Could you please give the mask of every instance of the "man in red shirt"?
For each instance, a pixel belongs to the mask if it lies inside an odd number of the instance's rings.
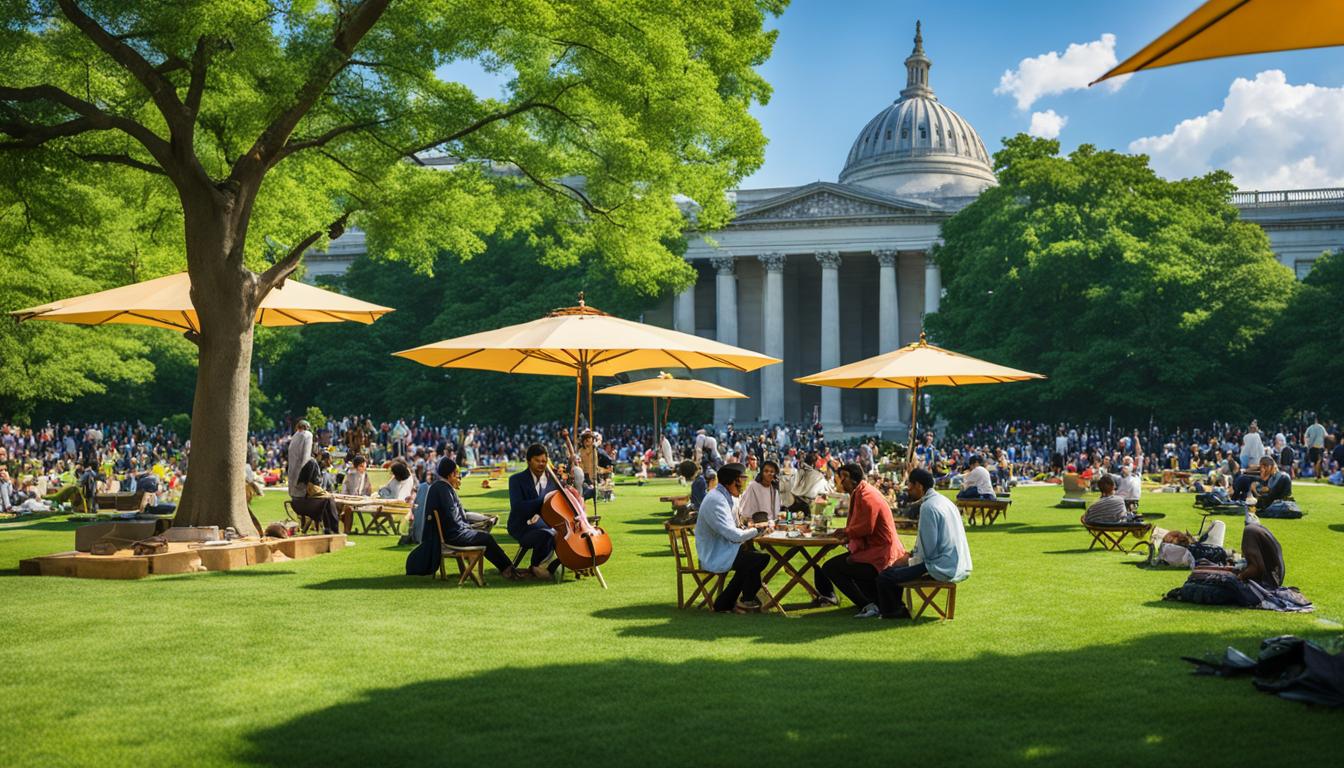
[[[876,616],[880,613],[877,604],[877,575],[906,553],[896,533],[890,507],[880,491],[865,480],[862,468],[856,462],[841,466],[838,477],[841,490],[850,494],[850,507],[846,528],[837,534],[846,544],[849,552],[827,560],[816,575],[817,599],[815,605],[839,605],[835,595],[836,588],[861,609],[857,617]]]

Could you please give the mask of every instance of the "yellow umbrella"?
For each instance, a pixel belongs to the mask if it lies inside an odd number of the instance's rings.
[[[183,272],[130,285],[10,312],[20,320],[42,320],[100,326],[109,323],[146,325],[193,332],[199,332],[199,320],[191,300],[189,275]],[[256,315],[256,323],[267,326],[289,326],[333,322],[351,321],[369,324],[393,309],[363,301],[288,279],[284,284],[270,291],[262,301]]]
[[[1209,0],[1176,25],[1141,50],[1098,78],[1093,84],[1119,75],[1177,64],[1237,55],[1344,45],[1344,11],[1337,0]]]
[[[667,399],[663,419],[665,425],[671,399],[733,399],[748,398],[745,394],[710,382],[694,379],[678,379],[665,372],[660,372],[657,377],[610,386],[596,392],[599,395],[618,395],[654,398],[654,434],[658,435],[658,399]]]
[[[1045,376],[1002,366],[928,344],[922,332],[920,340],[894,351],[796,379],[799,383],[850,389],[895,388],[912,390],[912,412],[907,464],[913,459],[920,388],[931,385],[954,386],[999,383],[1045,378]]]
[[[781,361],[763,354],[684,333],[615,317],[585,304],[581,294],[578,306],[555,310],[544,317],[529,322],[433,343],[393,354],[433,367],[455,368],[576,377],[576,422],[580,388],[593,377],[646,369],[677,367],[689,369],[722,367],[747,372]],[[590,424],[592,415],[591,390],[588,405]]]

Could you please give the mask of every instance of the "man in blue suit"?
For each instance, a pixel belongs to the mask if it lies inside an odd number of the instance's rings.
[[[548,457],[546,447],[536,442],[526,450],[527,468],[511,476],[509,482],[510,513],[506,531],[523,547],[530,547],[532,551],[530,569],[536,578],[550,578],[559,564],[559,559],[551,560],[549,567],[543,567],[553,556],[555,541],[555,531],[546,525],[540,514],[546,494],[558,489],[551,475],[546,472]]]

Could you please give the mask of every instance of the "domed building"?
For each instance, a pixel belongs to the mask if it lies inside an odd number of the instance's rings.
[[[913,50],[905,61],[906,85],[897,99],[862,126],[835,182],[816,182],[797,187],[737,190],[737,218],[707,239],[693,238],[686,257],[701,274],[697,284],[676,298],[671,309],[673,327],[764,352],[785,361],[749,375],[721,371],[719,380],[750,395],[751,400],[716,402],[715,422],[821,422],[830,436],[843,432],[898,433],[906,422],[909,400],[895,391],[843,390],[798,386],[793,378],[893,349],[918,338],[925,311],[936,311],[941,294],[939,269],[927,256],[939,236],[941,223],[996,182],[988,152],[973,126],[936,96],[930,80],[931,63],[917,22]]]

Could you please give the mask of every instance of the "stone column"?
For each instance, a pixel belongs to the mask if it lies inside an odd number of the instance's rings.
[[[898,251],[890,249],[873,250],[880,266],[879,283],[879,355],[890,352],[900,347],[899,326],[898,271]],[[878,394],[878,417],[874,430],[884,436],[899,434],[903,428],[901,391],[897,389],[879,389]]]
[[[823,371],[840,366],[840,329],[838,271],[841,261],[839,253],[835,251],[817,251],[815,257],[821,266],[821,277],[820,366]],[[829,441],[842,430],[841,390],[831,387],[821,387],[821,422]]]
[[[697,284],[693,283],[676,296],[674,308],[674,329],[680,332],[694,335],[696,331],[695,310],[695,288]]]
[[[784,302],[783,279],[786,257],[784,253],[768,253],[757,256],[764,268],[763,334],[764,354],[781,359],[784,355]],[[761,368],[761,402],[760,419],[767,424],[776,424],[784,421],[784,376],[783,363]]]
[[[924,314],[936,313],[939,309],[942,287],[940,270],[930,251],[925,254],[925,291]]]
[[[717,318],[716,339],[721,342],[736,346],[738,342],[738,326],[736,280],[734,269],[734,258],[730,256],[721,256],[710,259],[716,270],[716,312]],[[736,400],[714,400],[714,420],[717,425],[723,425],[736,418]],[[718,378],[721,385],[740,390],[739,377],[733,372],[722,368]]]

